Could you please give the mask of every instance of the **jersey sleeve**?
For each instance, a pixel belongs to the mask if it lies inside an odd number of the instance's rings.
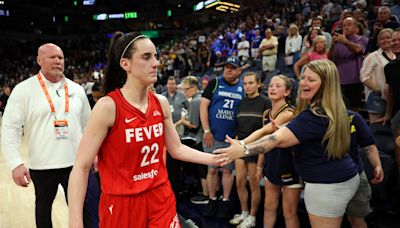
[[[212,99],[213,89],[215,88],[217,81],[217,79],[214,79],[210,81],[207,86],[202,95],[202,97],[206,98],[210,100]]]

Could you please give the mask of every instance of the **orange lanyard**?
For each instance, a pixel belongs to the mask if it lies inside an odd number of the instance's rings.
[[[55,109],[51,98],[45,85],[41,75],[40,72],[39,72],[37,76],[39,82],[46,97],[50,106],[51,110],[55,117]],[[69,105],[68,88],[68,84],[66,83],[64,83],[65,97],[65,113],[68,113],[69,111]]]

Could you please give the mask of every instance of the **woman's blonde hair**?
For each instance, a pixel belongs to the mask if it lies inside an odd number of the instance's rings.
[[[288,30],[288,36],[291,37],[295,37],[299,36],[299,30],[297,25],[295,24],[290,24]],[[295,34],[291,34],[291,30],[294,29],[295,29]]]
[[[377,40],[377,46],[380,47],[380,42],[381,38],[384,33],[389,33],[391,37],[393,35],[394,31],[393,29],[389,28],[385,28],[383,29],[378,33]]]
[[[312,44],[311,51],[316,51],[316,43],[319,41],[324,41],[325,45],[325,52],[328,52],[328,47],[326,37],[323,35],[319,35],[313,40]]]
[[[316,115],[328,118],[329,122],[328,127],[321,143],[325,146],[329,158],[340,159],[347,153],[350,147],[350,126],[348,114],[342,97],[338,71],[334,63],[329,60],[316,60],[318,61],[313,61],[305,65],[305,69],[308,69],[318,74],[321,79],[321,85],[319,89],[312,99],[309,102],[300,98],[301,91],[299,90],[298,102],[296,108],[296,115],[309,108]]]

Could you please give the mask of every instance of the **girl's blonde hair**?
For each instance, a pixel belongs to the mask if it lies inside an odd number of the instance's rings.
[[[326,37],[323,35],[318,35],[313,41],[311,49],[311,51],[316,51],[316,43],[319,41],[324,41],[325,47],[325,52],[328,52],[328,47]]]
[[[312,99],[309,102],[300,98],[300,89],[296,109],[296,115],[309,108],[316,115],[328,118],[329,122],[328,127],[321,143],[325,146],[329,158],[340,159],[347,153],[350,147],[350,126],[348,114],[342,97],[338,71],[334,63],[329,60],[316,60],[318,61],[313,61],[305,65],[305,69],[308,69],[318,74],[321,79],[321,85],[319,89]]]

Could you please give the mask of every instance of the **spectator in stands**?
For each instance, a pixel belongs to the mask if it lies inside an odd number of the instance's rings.
[[[390,28],[395,29],[399,27],[400,26],[399,22],[395,20],[391,20],[391,9],[387,6],[380,6],[378,10],[378,15],[376,20],[381,22],[382,23],[384,28]]]
[[[384,70],[385,65],[396,58],[396,55],[392,52],[392,48],[391,46],[393,30],[389,28],[384,28],[378,35],[378,43],[379,49],[371,53],[364,59],[360,73],[360,80],[364,85],[364,89],[365,99],[368,107],[368,100],[371,93],[374,93],[386,101],[387,94],[386,93],[387,88]],[[382,113],[377,113],[373,110],[368,110],[369,120],[370,124],[371,123],[383,122],[384,125],[390,119],[390,115],[385,117],[386,110]]]
[[[255,32],[255,36],[251,43],[251,56],[255,61],[258,58],[259,54],[259,47],[262,41],[262,38],[260,34],[260,30],[258,29],[256,29]]]
[[[332,9],[333,5],[333,3],[329,0],[323,0],[324,5],[322,6],[321,11],[322,16],[326,17],[324,18],[329,18],[331,9]]]
[[[239,105],[244,96],[243,85],[243,81],[238,78],[242,71],[240,67],[240,60],[236,57],[231,56],[227,58],[223,75],[211,80],[204,91],[202,95],[200,106],[200,114],[202,126],[204,130],[203,143],[204,151],[209,153],[218,148],[228,147],[228,145],[225,141],[225,136],[229,135],[233,138],[237,128],[236,118]],[[218,167],[212,166],[208,166],[207,182],[209,190],[209,203],[204,215],[210,217],[214,217],[229,218],[231,215],[231,211],[229,199],[234,179],[232,172],[234,168],[234,164],[229,164],[223,167],[222,174],[222,185],[223,191],[222,200],[218,205],[216,192],[216,188],[218,184]]]
[[[167,98],[169,105],[173,123],[178,122],[182,116],[182,112],[186,110],[188,105],[187,100],[184,94],[177,90],[177,84],[176,80],[174,76],[169,76],[167,83],[167,91],[161,94]],[[176,197],[182,194],[186,190],[186,186],[182,182],[182,177],[181,173],[181,169],[183,164],[181,161],[175,159],[167,152],[166,161],[166,165],[169,175],[168,176],[171,183],[171,186],[174,192]],[[176,126],[177,131],[179,136],[183,137],[184,131],[183,126]]]
[[[386,115],[391,116],[391,126],[398,126],[394,129],[396,141],[396,150],[395,152],[398,175],[397,176],[397,180],[393,188],[393,191],[390,197],[391,208],[389,209],[393,212],[399,212],[400,210],[400,148],[397,143],[400,135],[400,129],[399,131],[400,121],[400,79],[399,75],[400,69],[400,30],[396,29],[392,37],[392,50],[396,55],[396,59],[385,66],[384,70],[387,84],[388,84],[388,92],[387,103],[388,107]]]
[[[168,55],[168,56],[165,62],[166,73],[168,77],[174,75],[174,69],[175,61],[174,56],[172,52],[171,51]]]
[[[331,24],[332,24],[340,19],[340,17],[342,10],[342,6],[338,3],[341,1],[337,0],[332,0],[333,5],[332,6],[329,12],[328,23]]]
[[[213,67],[214,74],[218,75],[218,76],[223,72],[223,68],[225,61],[225,57],[223,57],[221,51],[216,51],[215,55],[214,68]]]
[[[274,149],[271,153],[259,155],[257,166],[257,180],[261,179],[263,174],[265,181],[264,227],[274,227],[276,223],[280,192],[282,193],[283,215],[284,215],[286,227],[300,227],[299,220],[297,216],[297,207],[303,186],[294,167],[292,152],[285,149]],[[282,75],[272,77],[268,90],[268,96],[272,103],[272,108],[265,111],[263,115],[264,122],[264,126],[247,137],[243,140],[243,144],[247,144],[255,141],[263,136],[271,133],[275,130],[272,124],[281,125],[293,119],[294,115],[294,111],[288,103],[291,91],[291,84],[290,79]]]
[[[227,141],[232,145],[228,148],[220,149],[214,153],[221,153],[227,162],[231,161],[243,156],[247,157],[252,155],[266,153],[275,148],[293,148],[295,167],[305,184],[304,195],[305,204],[312,227],[330,227],[339,228],[348,203],[357,191],[360,181],[358,166],[348,153],[355,148],[351,146],[353,141],[350,135],[351,130],[347,111],[341,94],[338,71],[334,63],[328,60],[318,60],[307,64],[300,80],[300,89],[296,111],[296,117],[286,126],[280,128],[272,134],[265,136],[253,143],[243,145],[227,136]]]
[[[198,89],[198,79],[193,76],[187,76],[182,80],[181,84],[185,95],[188,101],[188,111],[187,115],[182,117],[179,121],[174,124],[179,125],[183,125],[185,128],[186,136],[190,137],[195,139],[195,146],[194,148],[200,151],[203,151],[202,143],[203,133],[204,133],[201,125],[200,116],[200,108],[201,94]],[[197,168],[202,190],[200,194],[191,198],[191,202],[195,204],[208,204],[209,200],[209,196],[207,183],[206,179],[207,175],[207,166],[199,164],[194,164]]]
[[[288,36],[286,37],[285,48],[285,55],[286,57],[290,56],[294,59],[292,59],[292,64],[296,63],[300,58],[301,57],[300,53],[302,44],[302,38],[300,34],[299,33],[297,25],[293,24],[292,23],[289,27],[288,32]]]
[[[341,13],[340,20],[337,21],[332,25],[331,32],[333,36],[336,31],[342,31],[343,31],[342,24],[344,19],[346,19],[348,17],[352,17],[352,11],[350,10],[343,10]],[[340,33],[342,32],[338,32]]]
[[[322,35],[322,31],[321,31],[320,27],[311,27],[308,33],[303,40],[303,43],[301,51],[301,55],[303,56],[311,50],[312,46],[314,40],[317,36]]]
[[[317,17],[313,17],[311,23],[311,27],[319,27],[321,31],[322,35],[323,35],[327,38],[326,39],[328,47],[328,49],[330,49],[332,44],[332,37],[330,33],[329,32],[325,32],[325,28],[323,24],[323,18],[320,16],[315,16]],[[307,37],[307,36],[303,38],[306,39]]]
[[[363,12],[359,9],[356,9],[352,14],[353,18],[358,22],[360,28],[361,27],[362,27],[362,31],[360,31],[361,35],[369,36],[371,32],[370,32],[369,28],[368,21],[364,16]]]
[[[367,224],[363,218],[372,212],[369,201],[371,200],[371,188],[366,174],[364,170],[364,165],[360,153],[362,149],[365,153],[373,169],[373,177],[371,180],[371,184],[381,184],[384,178],[384,174],[378,150],[375,144],[375,141],[370,129],[363,117],[359,114],[352,111],[348,111],[348,117],[351,123],[351,146],[349,154],[358,166],[358,171],[360,178],[360,183],[356,192],[352,199],[349,202],[346,209],[346,214],[352,227],[353,228],[367,228]]]
[[[238,52],[238,57],[241,61],[243,56],[249,57],[250,53],[249,54],[250,46],[249,40],[248,42],[246,39],[246,35],[243,33],[241,36],[241,40],[238,44],[237,48]]]
[[[168,79],[166,87],[167,87],[167,91],[162,94],[163,96],[167,97],[168,101],[170,105],[170,109],[172,114],[173,123],[174,123],[181,119],[181,114],[183,109],[186,109],[187,105],[187,100],[184,94],[178,91],[177,90],[177,84],[176,80],[174,76],[169,76]]]
[[[321,60],[328,59],[328,49],[327,42],[325,36],[321,35],[318,35],[314,40],[312,44],[311,50],[301,57],[301,59],[295,63],[293,68],[296,78],[299,78],[300,74],[300,70],[302,66],[303,66],[309,62],[316,60]]]
[[[395,17],[397,20],[397,22],[400,18],[400,0],[395,0],[395,2],[392,6],[391,8],[391,12],[392,16],[396,16]]]
[[[339,71],[340,79],[342,90],[347,107],[354,110],[360,109],[361,103],[362,85],[360,81],[360,71],[362,64],[363,54],[365,51],[368,40],[366,37],[357,35],[357,26],[356,22],[353,18],[349,17],[343,20],[343,34],[335,32],[333,36],[333,48],[331,49],[332,57]]]
[[[367,49],[366,53],[371,53],[379,49],[378,42],[378,35],[383,28],[383,26],[381,22],[377,21],[376,20],[373,24],[367,47]]]
[[[400,77],[398,77],[400,70],[400,31],[397,29],[392,36],[392,50],[396,56],[395,60],[390,62],[385,66],[384,70],[387,86],[388,84],[388,95],[387,100],[388,110],[386,114],[393,118],[399,112],[400,108]]]
[[[239,197],[241,209],[241,214],[236,214],[229,222],[230,224],[235,225],[240,228],[248,228],[256,226],[256,217],[261,197],[259,182],[260,179],[256,179],[257,163],[258,156],[254,156],[243,159],[237,159],[235,162],[237,192]],[[259,76],[254,72],[247,72],[243,78],[243,86],[247,96],[241,101],[237,115],[237,121],[238,125],[236,133],[236,138],[240,140],[244,139],[256,130],[260,129],[262,126],[262,117],[265,110],[271,107],[270,101],[264,96],[259,94],[259,90],[261,86],[261,81]],[[249,183],[251,192],[250,196],[250,214],[248,204],[247,177],[249,177]]]
[[[3,92],[0,97],[0,111],[2,115],[4,112],[4,110],[7,104],[8,99],[11,93],[11,87],[7,85],[3,87]]]
[[[96,82],[95,82],[92,87],[91,90],[91,94],[87,95],[91,108],[93,108],[95,104],[102,95],[102,91],[100,83]]]
[[[246,56],[243,56],[241,62],[241,69],[244,71],[249,69],[253,66],[253,62],[251,58]]]
[[[206,68],[210,66],[211,53],[209,48],[206,43],[202,43],[198,49],[197,57],[201,68],[201,72],[203,72],[207,69]]]
[[[278,46],[278,38],[272,35],[272,30],[268,27],[265,31],[265,37],[262,41],[259,48],[259,51],[262,55],[262,69],[264,73],[264,76],[268,73],[275,70],[277,60]],[[265,78],[261,78],[262,83],[263,82]]]

